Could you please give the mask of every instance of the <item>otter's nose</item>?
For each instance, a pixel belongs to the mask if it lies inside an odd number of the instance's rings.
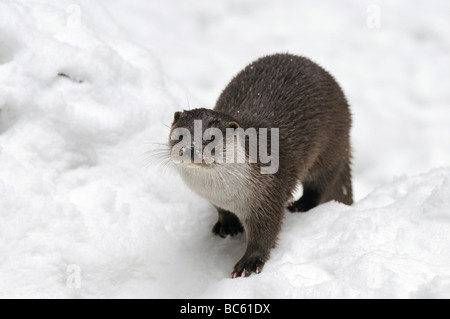
[[[191,161],[194,162],[197,160],[197,161],[201,161],[202,157],[202,151],[200,147],[196,147],[195,143],[194,141],[191,145],[187,145],[185,146],[181,149],[182,155],[186,157],[190,157]]]
[[[191,146],[190,154],[191,156],[191,160],[195,162],[201,162],[202,160],[202,150],[201,146],[197,146],[194,141]]]

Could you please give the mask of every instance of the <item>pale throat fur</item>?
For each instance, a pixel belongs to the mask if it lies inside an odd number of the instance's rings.
[[[250,207],[249,203],[251,198],[255,194],[257,185],[253,184],[252,169],[248,163],[227,163],[225,164],[219,164],[209,168],[205,168],[195,167],[191,165],[179,165],[177,168],[182,179],[192,190],[202,197],[206,199],[212,204],[222,209],[233,212],[239,217],[244,219],[251,212],[244,208]]]

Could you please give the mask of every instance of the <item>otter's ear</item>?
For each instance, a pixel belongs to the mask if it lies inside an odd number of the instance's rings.
[[[176,112],[174,113],[174,117],[173,124],[174,124],[178,121],[182,113],[183,112]]]
[[[235,129],[239,128],[240,127],[238,123],[233,121],[228,123],[228,127]]]

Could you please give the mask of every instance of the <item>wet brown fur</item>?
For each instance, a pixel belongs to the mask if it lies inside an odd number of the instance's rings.
[[[200,118],[206,123],[214,119],[221,119],[223,132],[229,122],[237,122],[241,128],[279,128],[279,171],[273,175],[264,175],[259,172],[260,163],[254,164],[249,178],[257,191],[252,192],[249,207],[244,207],[249,213],[240,219],[232,212],[228,211],[223,207],[218,207],[219,219],[213,229],[214,233],[223,237],[236,234],[244,229],[247,237],[247,249],[242,259],[236,264],[232,277],[247,276],[253,272],[260,272],[267,259],[280,231],[285,209],[291,199],[297,185],[301,180],[304,190],[302,198],[288,207],[292,212],[304,212],[324,202],[334,200],[350,205],[353,201],[350,164],[350,138],[351,116],[347,101],[339,85],[329,73],[307,58],[286,54],[276,54],[262,58],[249,65],[234,78],[223,91],[216,104],[214,110],[198,109],[184,112],[181,120],[174,121],[173,127],[179,127]]]

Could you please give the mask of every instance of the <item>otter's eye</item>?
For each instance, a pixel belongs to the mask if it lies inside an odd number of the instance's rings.
[[[183,139],[183,135],[179,135],[178,140],[182,140]]]
[[[211,142],[213,142],[215,140],[215,136],[213,136],[215,135],[211,136],[210,141]]]

